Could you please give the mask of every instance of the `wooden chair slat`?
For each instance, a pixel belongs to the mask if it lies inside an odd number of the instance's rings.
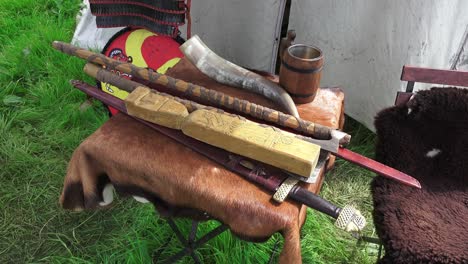
[[[394,104],[397,105],[403,105],[407,103],[410,99],[412,95],[415,95],[411,92],[400,92],[400,90],[397,94],[396,99]]]
[[[425,68],[418,67],[406,65],[403,68],[401,77],[401,81],[416,82],[445,85],[462,86],[468,87],[468,71],[443,70],[439,69]]]

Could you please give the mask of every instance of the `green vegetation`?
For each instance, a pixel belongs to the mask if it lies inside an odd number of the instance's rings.
[[[78,213],[66,211],[59,207],[58,200],[68,160],[79,143],[107,120],[107,114],[99,103],[87,108],[79,108],[86,97],[67,83],[71,79],[82,79],[93,82],[81,72],[83,62],[56,52],[49,45],[54,40],[70,41],[75,27],[75,17],[81,1],[49,0],[0,0],[0,263],[149,263],[154,258],[163,258],[179,250],[181,245],[171,233],[168,224],[157,216],[151,204],[143,205],[129,199],[117,199],[110,209]],[[302,252],[304,263],[374,263],[376,253],[375,247],[364,244],[357,246],[356,240],[349,235],[334,228],[332,219],[310,209],[307,221],[303,229]],[[338,161],[335,170],[327,175],[321,194],[326,198],[340,205],[353,203],[363,210],[370,223],[365,233],[374,237],[371,216],[372,205],[369,189],[372,174],[342,161]],[[227,232],[211,241],[198,252],[200,258],[206,263],[266,263],[274,243],[282,238],[277,234],[266,243],[258,244],[241,241]],[[374,135],[349,118],[346,130],[354,136],[352,150],[372,156]],[[218,224],[205,222],[201,227],[203,233]],[[188,232],[190,225],[187,220],[178,221],[179,226]],[[158,249],[167,242],[166,250],[158,257]],[[190,258],[184,258],[183,263],[191,263]]]

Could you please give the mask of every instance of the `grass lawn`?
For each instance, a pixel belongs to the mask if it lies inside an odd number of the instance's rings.
[[[84,94],[72,88],[67,81],[71,79],[82,79],[93,82],[81,72],[84,62],[64,55],[52,49],[50,45],[53,40],[70,41],[75,27],[75,16],[79,8],[80,0],[0,0],[0,263],[64,263],[150,263],[156,256],[158,248],[168,242],[168,247],[161,257],[177,251],[181,245],[172,235],[167,224],[159,218],[151,205],[143,205],[129,199],[117,199],[110,209],[78,213],[66,211],[59,207],[58,200],[67,163],[74,149],[89,135],[108,119],[107,114],[98,103],[84,110],[79,109],[85,98]],[[364,243],[358,246],[355,239],[349,235],[334,228],[332,219],[322,214],[309,210],[307,221],[302,231],[302,252],[304,263],[375,263],[376,247]],[[327,199],[339,205],[354,203],[363,211],[370,223],[365,231],[367,236],[375,236],[371,215],[372,205],[369,188],[373,174],[339,160],[335,170],[327,175],[321,194]],[[275,241],[281,240],[281,236],[275,235],[266,243],[258,244],[241,241],[227,232],[213,240],[198,252],[200,258],[206,263],[266,263]],[[346,130],[354,136],[350,149],[372,157],[374,135],[365,128],[348,118]],[[188,231],[189,221],[179,221],[179,225]],[[217,224],[206,223],[201,226],[205,231]],[[182,263],[191,263],[191,259],[185,258]]]

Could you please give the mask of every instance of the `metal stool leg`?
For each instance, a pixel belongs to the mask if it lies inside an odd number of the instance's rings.
[[[171,228],[174,232],[179,241],[183,244],[184,248],[184,249],[167,260],[163,263],[174,263],[183,257],[187,255],[191,255],[191,256],[197,264],[201,263],[201,262],[194,252],[193,252],[195,248],[193,246],[193,240],[196,235],[197,230],[198,226],[198,222],[196,221],[192,221],[192,229],[189,238],[189,240],[186,240],[180,230],[172,219],[173,218],[168,218],[167,221]]]
[[[157,260],[166,249],[168,245],[169,245],[172,240],[174,236],[174,234],[172,234],[168,240],[152,255],[153,262],[156,263],[157,261]]]
[[[197,221],[192,221],[192,225],[190,234],[189,235],[188,240],[189,244],[193,244],[194,240],[195,241],[198,228],[198,226],[199,222]]]
[[[176,235],[176,236],[181,243],[185,246],[187,246],[186,241],[183,235],[175,223],[172,219],[173,218],[168,218],[167,221],[169,225],[173,231]]]
[[[185,239],[180,230],[172,219],[168,217],[167,221],[171,228],[174,232],[179,240],[185,248],[178,253],[172,256],[163,263],[174,263],[176,262],[185,256],[190,255],[193,259],[195,263],[200,264],[201,262],[197,255],[194,252],[196,249],[223,232],[228,228],[226,225],[222,224],[216,228],[212,230],[202,237],[196,241],[196,236],[198,228],[198,221],[192,221],[191,231],[188,237],[188,240]]]
[[[378,263],[381,258],[382,251],[383,245],[380,239],[379,238],[363,236],[358,238],[358,244],[361,240],[362,241],[378,245],[379,247],[378,251],[377,262],[375,263]]]
[[[280,239],[277,238],[273,247],[272,252],[269,259],[268,264],[273,264],[275,254],[277,253],[277,249],[279,245]]]
[[[208,233],[202,237],[194,243],[194,248],[200,247],[201,246],[213,238],[217,236],[222,233],[228,229],[228,226],[223,224],[221,224],[221,225],[212,230]]]

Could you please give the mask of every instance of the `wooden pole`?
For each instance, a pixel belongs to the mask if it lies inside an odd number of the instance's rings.
[[[332,130],[331,128],[317,124],[265,107],[215,91],[162,74],[153,71],[148,69],[138,67],[132,64],[114,60],[103,55],[62,42],[54,41],[52,46],[56,49],[71,56],[75,56],[96,64],[105,66],[109,70],[115,70],[129,74],[138,78],[150,81],[181,93],[205,100],[214,104],[215,106],[224,108],[284,127],[292,129],[297,132],[318,139],[330,139]],[[351,136],[347,134],[339,144],[345,145],[349,143]],[[137,87],[134,85],[127,88],[132,90]]]
[[[149,88],[137,82],[126,79],[114,74],[109,71],[98,66],[92,63],[87,63],[83,69],[85,73],[101,82],[108,83],[113,85],[117,87],[130,93],[134,91],[138,87],[144,87]],[[161,95],[174,100],[183,104],[187,108],[188,112],[192,112],[198,109],[215,109],[219,111],[223,111],[222,110],[207,106],[188,100],[184,99],[151,89],[153,93]]]

